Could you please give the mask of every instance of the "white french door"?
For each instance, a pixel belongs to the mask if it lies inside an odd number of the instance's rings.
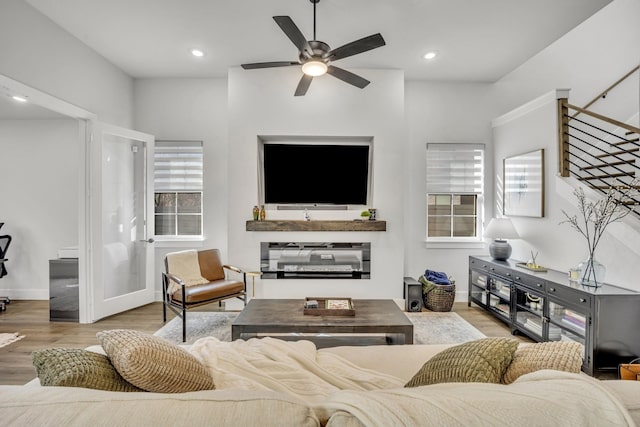
[[[153,193],[148,186],[153,185],[153,169],[154,137],[148,134],[93,121],[90,124],[90,140],[88,154],[89,172],[88,212],[87,225],[89,254],[87,277],[90,283],[88,287],[89,317],[90,322],[152,302],[154,298],[154,253],[153,234],[154,230]]]

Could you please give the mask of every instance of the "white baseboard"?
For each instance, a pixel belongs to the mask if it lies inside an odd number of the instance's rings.
[[[49,300],[49,289],[6,289],[0,288],[0,296],[4,296],[14,300]]]

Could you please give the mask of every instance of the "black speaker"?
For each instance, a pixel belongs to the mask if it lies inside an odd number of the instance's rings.
[[[406,312],[421,312],[423,304],[422,293],[422,284],[410,277],[404,277],[404,284],[405,308]]]

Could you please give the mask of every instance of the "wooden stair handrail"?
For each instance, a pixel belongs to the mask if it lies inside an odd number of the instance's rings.
[[[639,64],[622,77],[599,94],[582,108],[586,109],[592,105],[604,96],[610,91],[634,73],[640,69],[640,65]],[[580,114],[580,110],[579,112],[575,114],[572,118]]]
[[[593,117],[606,122],[613,125],[623,128],[634,133],[640,134],[640,128],[619,121],[585,109],[580,107],[575,106],[567,103],[566,106],[568,108],[579,112]]]

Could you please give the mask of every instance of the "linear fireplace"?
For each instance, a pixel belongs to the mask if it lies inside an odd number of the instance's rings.
[[[261,242],[261,265],[262,279],[292,279],[296,278],[325,279],[370,279],[370,242],[347,243],[341,242]]]

